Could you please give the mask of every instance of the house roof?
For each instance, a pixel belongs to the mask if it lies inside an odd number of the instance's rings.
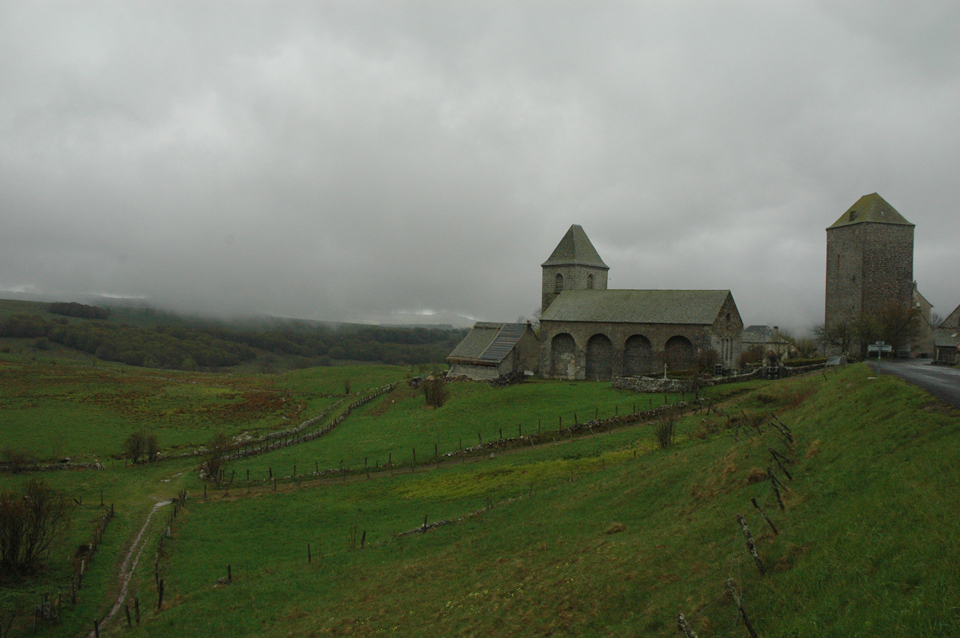
[[[743,330],[742,339],[743,342],[756,343],[765,343],[774,339],[774,331],[770,326],[764,325],[751,325]]]
[[[906,220],[902,215],[880,196],[876,192],[861,197],[831,226],[826,230],[863,223],[878,223],[915,226]]]
[[[934,341],[935,347],[946,347],[955,348],[960,341],[960,328],[941,328],[934,331]]]
[[[577,225],[572,225],[543,266],[567,266],[571,265],[590,266],[605,269],[610,269],[602,260],[581,226]]]
[[[478,322],[462,341],[456,347],[447,358],[482,363],[497,364],[501,362],[519,341],[526,331],[530,328],[529,324],[523,323],[500,323]]]
[[[952,327],[956,328],[960,327],[960,305],[957,306],[940,324],[941,327]]]
[[[712,325],[726,300],[731,294],[729,290],[564,290],[541,316],[541,321],[555,321]]]

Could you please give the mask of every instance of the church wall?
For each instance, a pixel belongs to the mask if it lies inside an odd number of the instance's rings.
[[[634,335],[643,335],[651,344],[650,368],[644,372],[650,374],[662,373],[665,346],[668,340],[676,336],[684,337],[693,344],[694,351],[714,347],[714,331],[709,327],[700,325],[603,323],[583,322],[554,322],[546,321],[541,323],[540,348],[540,371],[543,378],[586,379],[588,343],[593,335],[604,334],[612,343],[612,377],[624,376],[624,354],[627,340]],[[557,334],[568,334],[573,338],[575,346],[573,352],[564,357],[564,362],[559,371],[553,365],[552,351],[553,339]],[[732,317],[731,334],[736,324],[743,328],[738,314]]]
[[[541,309],[545,310],[557,296],[556,289],[556,276],[559,272],[563,277],[563,290],[581,290],[590,289],[588,277],[593,276],[593,289],[602,290],[607,290],[608,271],[602,268],[578,265],[568,266],[542,266],[542,302]]]
[[[720,361],[726,369],[735,368],[738,362],[742,349],[743,322],[732,296],[728,295],[714,323],[710,332],[711,347],[720,355]]]

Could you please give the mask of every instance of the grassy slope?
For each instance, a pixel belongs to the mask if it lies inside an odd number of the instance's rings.
[[[237,635],[397,634],[402,635],[674,635],[676,612],[685,612],[700,635],[744,635],[723,583],[736,578],[753,622],[764,636],[951,636],[960,631],[958,485],[960,420],[921,393],[893,378],[869,379],[866,367],[851,367],[825,381],[819,376],[773,384],[742,398],[748,416],[775,410],[798,434],[792,487],[784,513],[778,510],[767,482],[751,482],[770,462],[767,446],[788,450],[770,431],[737,444],[728,432],[701,437],[700,416],[686,421],[680,432],[690,435],[668,452],[654,448],[648,427],[634,429],[413,475],[194,503],[178,530],[168,573],[177,593],[169,608],[152,616],[140,635],[231,633]],[[502,504],[458,524],[398,540],[393,534],[430,519],[459,517],[485,505],[488,497]],[[761,578],[746,552],[734,515],[746,515],[769,573]],[[773,538],[749,502],[755,496],[776,521],[782,534]],[[232,587],[212,586],[230,562],[237,577]],[[350,545],[353,525],[373,544],[362,551]],[[306,565],[306,542],[324,557]]]
[[[440,470],[387,473],[369,480],[295,484],[211,494],[207,502],[195,497],[177,522],[164,567],[168,599],[163,612],[145,611],[144,626],[129,632],[115,623],[113,632],[135,635],[305,635],[394,633],[398,635],[675,635],[675,613],[683,611],[701,636],[745,635],[723,585],[728,577],[738,579],[751,620],[763,635],[870,636],[956,635],[960,630],[958,484],[960,420],[921,392],[893,378],[868,379],[868,369],[858,366],[833,374],[752,386],[727,412],[744,409],[749,416],[774,411],[798,434],[786,511],[778,511],[767,481],[753,482],[770,463],[768,445],[787,451],[770,430],[737,444],[718,415],[683,420],[677,445],[668,451],[657,450],[649,427],[641,426],[443,466]],[[361,408],[329,438],[227,466],[242,473],[246,463],[288,461],[407,452],[414,440],[452,442],[452,431],[472,432],[482,425],[533,423],[578,411],[627,409],[627,400],[600,384],[544,383],[497,390],[472,384],[456,388],[450,403],[439,411],[423,410],[419,400],[400,392]],[[125,499],[124,515],[106,539],[117,547],[143,523],[150,495],[173,493],[180,484],[203,493],[191,466],[172,465],[49,477],[66,487],[81,477],[89,491],[106,481],[108,497]],[[342,383],[342,379],[317,380],[338,370],[304,371],[277,382],[307,394]],[[745,514],[770,572],[761,578],[746,553],[734,516]],[[394,536],[429,519],[456,519],[488,505],[494,508],[424,535]],[[151,560],[144,561],[134,582],[145,608],[156,603]],[[774,538],[748,501],[756,496],[782,532]],[[77,608],[59,629],[82,626],[99,606]],[[111,567],[105,553],[96,564],[105,601]],[[234,585],[214,587],[228,562],[233,566]],[[367,547],[360,552],[359,537],[366,530]],[[306,542],[315,558],[306,565]]]

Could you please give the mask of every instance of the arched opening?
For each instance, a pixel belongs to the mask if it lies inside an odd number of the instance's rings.
[[[591,273],[587,278],[587,289],[593,289],[594,287],[594,277]]]
[[[624,376],[638,376],[653,371],[654,367],[652,355],[652,349],[650,341],[642,335],[633,335],[626,340],[624,352]]]
[[[576,364],[575,343],[573,337],[568,334],[565,333],[554,336],[551,342],[551,368],[550,373],[552,378],[575,378]]]
[[[591,380],[608,380],[612,377],[613,363],[613,347],[609,338],[601,334],[597,334],[590,338],[587,345],[586,360],[586,379]]]
[[[664,359],[670,370],[683,370],[688,369],[694,365],[695,355],[693,345],[688,338],[679,335],[670,338],[666,343],[664,349]]]
[[[563,288],[563,277],[561,273],[557,273],[555,280],[555,292],[558,293],[562,292]]]

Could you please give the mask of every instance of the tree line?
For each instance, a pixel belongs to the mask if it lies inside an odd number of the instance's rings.
[[[291,327],[264,329],[239,329],[216,323],[195,326],[177,325],[159,325],[149,328],[95,319],[73,322],[61,317],[49,321],[38,315],[12,315],[0,324],[0,337],[35,339],[37,347],[46,348],[52,342],[93,355],[99,359],[139,366],[188,370],[230,367],[255,359],[261,354],[298,357],[305,365],[328,365],[334,360],[347,360],[404,365],[442,363],[467,331],[429,328],[400,328],[376,326],[354,326],[335,328],[299,324]]]

